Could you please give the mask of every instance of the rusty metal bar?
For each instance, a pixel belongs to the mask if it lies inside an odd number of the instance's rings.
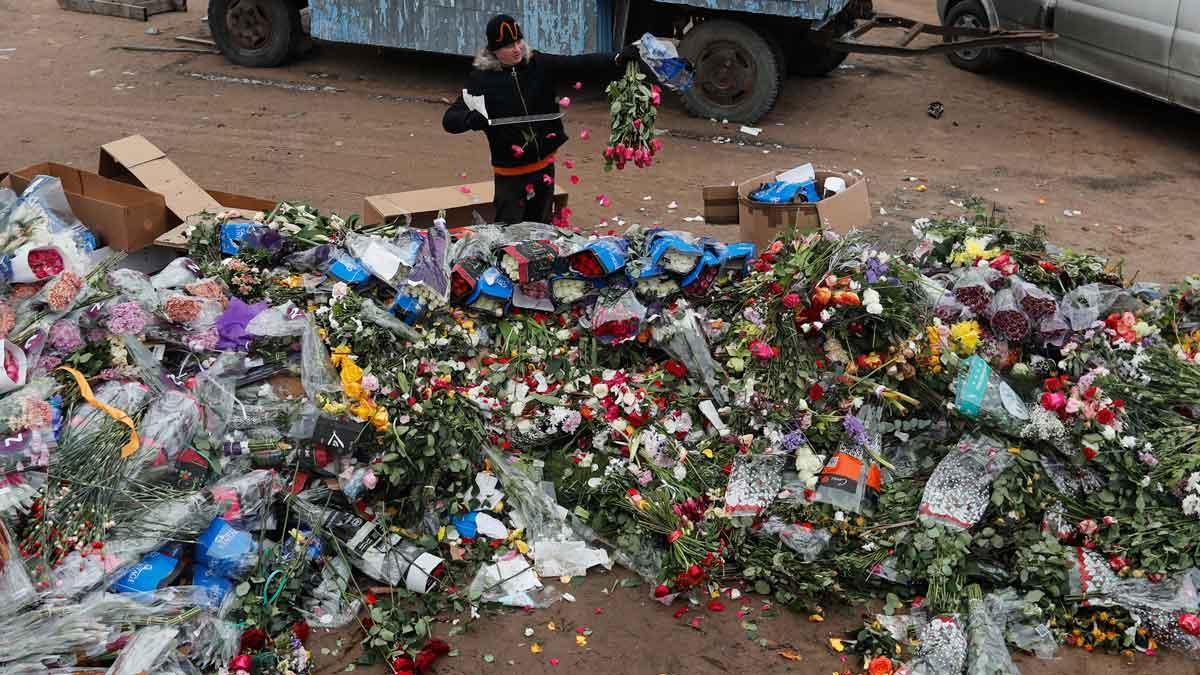
[[[920,34],[924,32],[927,24],[921,23],[917,23],[907,31],[901,40],[897,43],[896,47],[905,47]]]
[[[993,31],[985,29],[932,25],[906,18],[887,14],[876,14],[868,20],[831,42],[830,46],[837,50],[858,53],[903,56],[912,56],[950,52],[967,48],[997,47],[1055,39],[1057,34],[1038,31]],[[902,28],[907,31],[898,43],[890,45],[864,43],[858,39],[878,28]],[[922,34],[942,36],[943,42],[923,47],[907,47],[917,36]]]

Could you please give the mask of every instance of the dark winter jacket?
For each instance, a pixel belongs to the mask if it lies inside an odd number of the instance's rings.
[[[491,119],[560,112],[557,90],[558,79],[574,72],[589,77],[598,76],[613,79],[621,73],[614,53],[599,53],[574,56],[562,56],[530,51],[526,60],[515,66],[505,66],[487,49],[478,52],[465,90],[472,95],[484,95],[488,115]],[[508,125],[486,128],[493,166],[501,168],[515,168],[535,163],[552,155],[567,139],[562,119],[548,122]],[[471,130],[471,120],[474,112],[468,108],[460,95],[443,116],[443,127],[447,132],[457,134]],[[522,153],[514,152],[513,146],[521,147]]]

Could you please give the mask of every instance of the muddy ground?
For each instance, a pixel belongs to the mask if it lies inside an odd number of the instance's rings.
[[[1193,223],[1200,177],[1198,117],[1036,61],[1021,60],[986,78],[957,70],[939,56],[910,60],[854,56],[828,78],[790,79],[775,111],[760,123],[759,137],[739,133],[738,126],[687,117],[678,103],[668,100],[659,126],[670,129],[665,156],[651,169],[604,175],[599,155],[606,121],[602,82],[584,81],[568,113],[573,139],[559,156],[576,160],[581,183],[570,188],[576,224],[617,227],[620,222],[683,226],[735,240],[737,226],[698,226],[682,219],[702,212],[700,185],[726,183],[811,160],[822,167],[862,170],[869,180],[875,231],[889,240],[903,240],[914,217],[964,213],[955,202],[978,195],[1020,229],[1042,224],[1060,244],[1122,257],[1146,279],[1173,280],[1192,272],[1200,246]],[[466,60],[350,46],[322,45],[309,57],[282,69],[252,71],[232,66],[216,55],[120,51],[119,45],[183,46],[173,36],[202,34],[206,2],[194,0],[190,11],[151,18],[160,35],[145,35],[146,23],[60,11],[54,0],[0,0],[0,171],[51,160],[95,170],[99,144],[135,133],[146,135],[205,187],[275,199],[300,199],[344,213],[358,212],[366,195],[489,179],[484,141],[474,135],[448,136],[440,128],[441,113],[465,80]],[[677,622],[668,610],[646,599],[646,588],[613,588],[615,575],[595,573],[571,587],[577,601],[538,611],[485,618],[453,642],[462,655],[439,666],[440,673],[600,671],[623,673],[828,672],[848,668],[827,645],[827,636],[856,622],[854,610],[834,610],[825,624],[786,613],[763,618],[761,601],[742,601],[751,611],[739,621],[735,602],[721,615],[695,609]],[[1174,657],[1120,659],[1066,653],[1059,662],[1022,661],[1025,673],[1192,673],[1194,665]],[[933,20],[931,0],[878,0],[879,9]],[[345,653],[328,637],[315,656],[332,673]],[[753,619],[770,650],[749,639],[741,621]],[[526,627],[534,627],[545,652],[531,655]],[[587,648],[575,646],[575,627],[592,629]],[[935,99],[947,109],[938,121],[925,112]],[[790,647],[804,659],[790,662],[777,654]],[[593,131],[590,142],[577,138],[582,127]],[[610,197],[611,207],[598,206],[599,194]],[[567,630],[547,632],[550,620]],[[699,630],[687,622],[701,615]]]

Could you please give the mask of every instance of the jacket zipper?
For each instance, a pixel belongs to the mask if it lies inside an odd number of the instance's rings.
[[[528,108],[521,89],[520,82],[516,67],[513,67],[512,74],[516,90],[526,116],[530,115]],[[540,160],[542,155],[536,133],[532,124],[530,124],[529,129],[538,155]]]

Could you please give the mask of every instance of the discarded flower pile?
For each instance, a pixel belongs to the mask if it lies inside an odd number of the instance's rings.
[[[663,604],[685,596],[720,610],[719,595],[754,590],[803,611],[830,600],[881,600],[885,612],[838,646],[860,652],[872,673],[1014,673],[1009,646],[1050,656],[1058,645],[1152,654],[1161,646],[1200,654],[1196,561],[1200,530],[1200,279],[1169,288],[1124,282],[1119,269],[979,220],[919,225],[915,252],[889,255],[858,235],[785,238],[764,251],[659,229],[596,238],[545,225],[418,230],[396,225],[369,228],[287,203],[253,220],[215,213],[193,229],[190,252],[151,277],[98,259],[84,229],[44,198],[57,187],[49,181],[22,196],[0,193],[6,295],[0,309],[5,365],[0,402],[7,439],[0,454],[0,666],[9,671],[115,662],[108,672],[309,672],[311,627],[358,626],[370,657],[401,673],[425,672],[453,646],[432,636],[441,618],[489,603],[544,607],[561,596],[541,579],[577,575],[616,561],[642,575]]]

